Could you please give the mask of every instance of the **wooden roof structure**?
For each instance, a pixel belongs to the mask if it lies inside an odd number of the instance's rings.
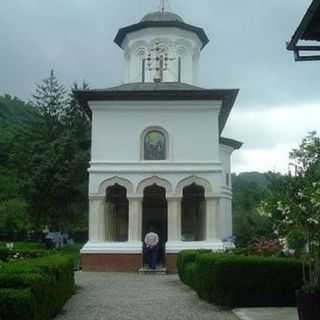
[[[287,49],[293,51],[296,61],[311,61],[320,60],[320,55],[319,53],[320,49],[320,45],[316,45],[307,43],[306,45],[299,45],[299,41],[320,41],[320,0],[313,0],[310,6],[297,29],[291,40],[287,45]]]

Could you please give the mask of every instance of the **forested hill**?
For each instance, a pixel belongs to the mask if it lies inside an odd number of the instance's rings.
[[[9,95],[0,96],[0,137],[6,134],[6,130],[12,131],[18,126],[20,126],[23,122],[31,120],[35,117],[36,113],[32,107],[16,97],[12,97]]]
[[[9,155],[9,150],[12,144],[14,137],[26,122],[33,120],[37,114],[33,108],[33,107],[21,100],[16,97],[12,97],[9,95],[0,96],[0,169],[7,166],[7,163]]]
[[[233,183],[234,186],[240,184],[241,184],[241,182],[245,183],[254,184],[258,185],[259,187],[266,188],[270,183],[270,178],[268,173],[254,172],[243,172],[237,175],[235,174],[232,175],[232,179]]]

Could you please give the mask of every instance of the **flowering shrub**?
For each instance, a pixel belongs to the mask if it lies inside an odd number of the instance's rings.
[[[253,246],[253,252],[255,255],[266,256],[275,256],[280,255],[283,249],[283,247],[279,241],[277,240],[259,240],[261,241],[256,241]]]
[[[272,182],[268,199],[268,201],[262,203],[259,212],[263,215],[269,218],[273,226],[274,235],[280,239],[284,239],[289,249],[295,249],[295,255],[301,255],[304,259],[304,266],[303,271],[304,285],[303,290],[307,293],[313,294],[320,291],[320,181],[320,137],[316,137],[316,132],[311,132],[303,141],[299,148],[294,150],[289,154],[292,161],[289,165],[294,167],[293,173],[289,169],[289,174],[278,179]]]
[[[301,186],[297,190],[292,196],[277,201],[265,202],[261,204],[260,213],[272,219],[274,232],[279,238],[286,238],[289,247],[293,245],[297,253],[304,252],[303,256],[305,261],[304,268],[304,292],[313,293],[320,291],[320,182],[307,183],[305,178],[299,177]]]

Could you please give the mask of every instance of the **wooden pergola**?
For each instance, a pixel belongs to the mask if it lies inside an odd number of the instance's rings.
[[[320,41],[320,0],[313,0],[313,1],[306,13],[297,29],[290,42],[287,43],[287,49],[294,52],[294,56],[296,61],[311,61],[320,60],[320,45],[314,44],[313,41]],[[300,44],[301,40],[304,43]]]

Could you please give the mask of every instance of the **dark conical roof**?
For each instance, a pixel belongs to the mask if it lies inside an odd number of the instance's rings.
[[[156,22],[163,21],[175,21],[184,22],[184,20],[179,15],[169,12],[161,12],[157,11],[159,12],[153,12],[146,15],[145,15],[141,21],[143,22],[150,21],[158,21]]]

